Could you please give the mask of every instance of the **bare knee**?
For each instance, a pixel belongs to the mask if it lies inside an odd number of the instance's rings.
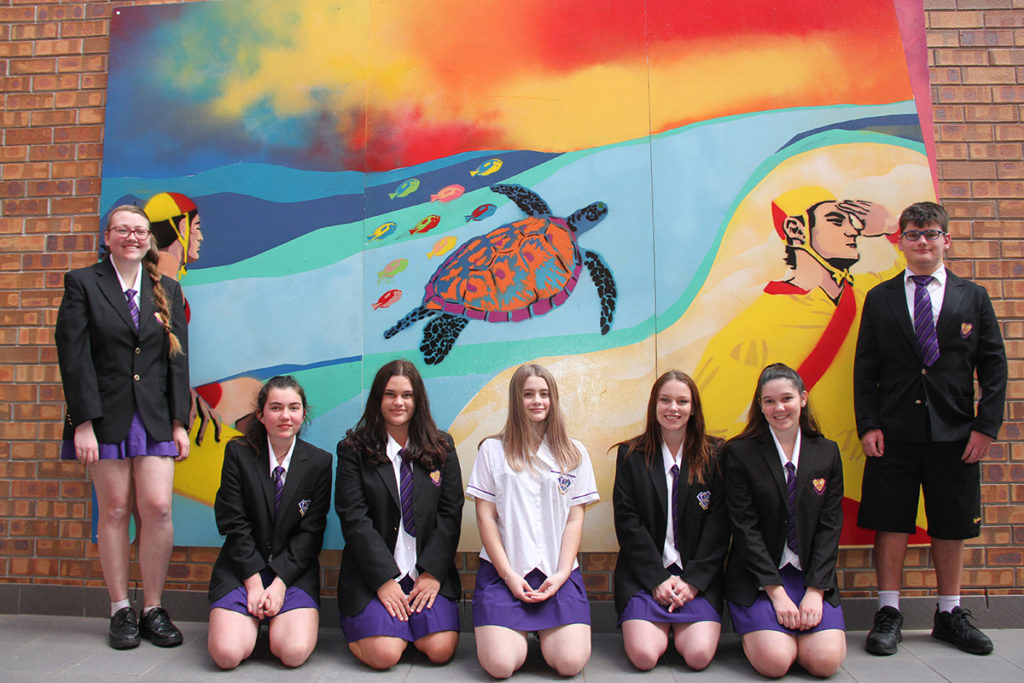
[[[712,647],[687,648],[681,653],[688,667],[697,671],[702,670],[709,666],[714,656],[716,648]]]
[[[398,638],[384,637],[371,637],[349,644],[349,648],[358,659],[372,668],[379,670],[386,670],[397,664],[407,646],[407,642]]]
[[[285,639],[281,639],[276,641],[272,639],[270,645],[271,652],[281,661],[283,665],[293,668],[301,666],[309,657],[315,647],[315,641],[311,643],[307,642],[297,642],[293,640]]]
[[[809,673],[814,676],[821,677],[829,677],[835,674],[843,662],[845,653],[842,653],[831,650],[820,649],[809,652],[801,652],[798,660],[801,666]]]
[[[591,652],[589,645],[584,652],[582,648],[574,652],[561,652],[556,655],[551,657],[545,656],[547,662],[560,676],[571,677],[575,676],[581,672],[589,660]]]
[[[512,651],[483,653],[478,649],[478,659],[483,669],[492,677],[498,679],[506,679],[510,677],[522,666],[525,661],[525,652],[520,656],[518,652]]]
[[[229,644],[211,638],[208,642],[208,647],[209,653],[215,664],[220,668],[224,670],[230,670],[235,668],[252,654],[253,647],[247,647],[237,644]]]
[[[151,500],[139,503],[139,512],[144,524],[151,524],[160,525],[172,523],[172,509],[170,499],[165,500],[161,498],[157,500]]]
[[[642,671],[647,671],[655,667],[667,648],[668,647],[661,647],[659,643],[648,641],[640,641],[636,639],[632,639],[626,643],[625,647],[627,656],[634,667]]]
[[[441,632],[432,634],[421,639],[415,643],[416,647],[427,656],[431,663],[437,665],[446,663],[452,659],[458,644],[458,633],[453,631],[451,632]]]
[[[759,654],[753,657],[748,657],[751,664],[759,674],[767,678],[779,678],[785,675],[792,666],[793,660],[785,654],[760,652]]]

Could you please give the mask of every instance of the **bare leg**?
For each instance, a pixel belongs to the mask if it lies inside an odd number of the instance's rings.
[[[128,537],[131,494],[131,462],[127,460],[102,460],[90,466],[98,504],[98,547],[101,566],[111,602],[116,602],[127,599],[129,575],[129,542]]]
[[[798,648],[796,637],[783,632],[768,630],[759,630],[748,633],[742,637],[743,648],[748,660],[758,673],[768,678],[778,678],[784,676],[789,670],[797,658]]]
[[[900,590],[904,562],[909,535],[905,533],[889,532],[877,532],[874,547],[874,561],[876,569],[879,590]]]
[[[139,559],[142,578],[145,608],[160,605],[173,543],[173,525],[171,513],[171,503],[173,491],[174,460],[168,457],[152,456],[141,456],[133,459],[133,464],[137,505],[142,523],[140,531]]]
[[[936,572],[938,595],[951,596],[960,596],[961,587],[963,552],[963,540],[937,539],[933,538],[931,542],[932,556]]]
[[[823,677],[833,676],[845,660],[846,652],[846,636],[845,631],[838,629],[828,629],[797,637],[798,653],[797,661],[806,670],[814,676]]]
[[[319,611],[314,608],[297,608],[278,615],[270,619],[269,638],[271,651],[286,667],[299,667],[306,661],[316,646],[319,628]]]
[[[503,679],[508,678],[524,664],[528,652],[526,633],[500,626],[488,625],[474,628],[477,650],[478,660],[486,672],[494,678]]]
[[[414,642],[415,647],[426,655],[433,664],[443,664],[447,662],[453,657],[459,641],[459,633],[455,631],[439,631],[422,637]]]
[[[348,644],[349,649],[360,661],[377,670],[385,670],[395,665],[400,659],[408,644],[405,640],[396,637],[386,636],[371,636]]]
[[[233,669],[252,654],[258,636],[259,622],[254,617],[223,608],[213,608],[210,613],[208,640],[208,651],[215,664],[222,669]]]
[[[622,630],[624,646],[627,656],[632,664],[638,669],[642,671],[653,669],[667,650],[669,625],[651,622],[639,619],[630,619],[622,622]]]
[[[721,630],[721,624],[713,621],[704,621],[688,624],[674,624],[674,640],[676,649],[683,657],[689,667],[695,670],[702,670],[710,664],[716,652]]]
[[[574,676],[581,672],[589,660],[591,652],[591,625],[575,623],[543,630],[538,632],[543,656],[548,665],[554,669],[562,676]]]

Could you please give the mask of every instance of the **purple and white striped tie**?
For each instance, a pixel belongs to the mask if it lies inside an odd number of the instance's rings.
[[[133,289],[127,289],[124,293],[126,297],[130,313],[136,329],[140,328],[139,327],[140,312],[135,300],[136,291]]]
[[[787,504],[789,515],[787,526],[787,545],[792,552],[798,554],[797,537],[795,526],[796,479],[796,473],[795,466],[792,462],[788,462],[784,465],[787,472],[786,484],[787,490]]]
[[[402,464],[400,470],[400,492],[403,526],[408,535],[412,537],[416,537],[416,530],[413,509],[413,475],[411,466],[404,450],[399,450],[399,454],[402,459]]]
[[[939,349],[933,315],[931,299],[927,287],[934,277],[928,275],[914,275],[909,277],[915,282],[916,287],[914,295],[914,324],[916,341],[926,367],[932,366],[939,358]]]
[[[274,469],[273,474],[275,493],[274,499],[275,503],[275,514],[278,513],[282,497],[284,483],[283,480],[283,476],[285,472],[285,468],[279,465]]]

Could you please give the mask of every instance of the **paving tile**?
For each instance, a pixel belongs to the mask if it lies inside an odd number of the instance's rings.
[[[41,647],[37,641],[30,641],[21,643],[0,655],[0,672],[4,672],[4,676],[13,672],[33,672],[43,674],[56,673],[87,657],[94,651],[92,647],[80,645],[64,645],[49,647]]]

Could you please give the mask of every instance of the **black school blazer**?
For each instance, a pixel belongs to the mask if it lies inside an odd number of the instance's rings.
[[[627,456],[627,445],[619,445],[613,494],[614,523],[620,549],[614,572],[616,610],[621,614],[630,598],[640,590],[652,591],[671,575],[662,564],[662,552],[667,531],[668,490],[660,450],[649,468],[643,453],[635,451]],[[711,469],[704,483],[687,484],[685,471],[679,479],[681,554],[684,566],[682,579],[694,586],[720,613],[722,608],[723,563],[728,549],[730,529],[725,504],[724,480],[720,469],[722,442],[716,442]]]
[[[127,435],[132,418],[137,409],[150,436],[159,441],[171,441],[173,420],[178,419],[187,429],[191,402],[187,353],[188,340],[182,293],[178,281],[162,275],[161,283],[168,301],[173,331],[181,343],[183,352],[172,359],[168,357],[169,341],[160,321],[156,319],[152,283],[142,265],[139,330],[135,329],[127,303],[109,256],[100,263],[66,273],[64,294],[58,311],[55,338],[67,409],[63,439],[73,440],[75,427],[91,419],[97,439],[101,443],[120,443]]]
[[[781,584],[778,566],[785,546],[788,510],[784,470],[771,434],[766,433],[747,439],[734,439],[726,446],[726,500],[733,536],[725,577],[725,591],[729,600],[748,607],[764,586]],[[803,432],[796,490],[797,543],[805,586],[824,589],[824,599],[834,606],[839,604],[836,565],[840,532],[843,521],[842,507],[843,487],[842,464],[837,444],[822,436],[812,436]]]
[[[391,461],[371,465],[365,453],[342,440],[337,447],[338,456],[335,503],[345,542],[338,584],[339,609],[348,616],[356,616],[375,597],[377,589],[387,581],[401,578],[393,556],[401,520],[400,497]],[[440,594],[453,600],[461,598],[461,584],[454,560],[460,536],[464,498],[459,460],[451,436],[442,433],[448,449],[445,465],[430,472],[418,461],[413,465],[414,512],[416,531],[417,568],[421,572],[428,572],[441,582]]]
[[[226,539],[213,569],[209,591],[210,602],[215,601],[243,584],[243,580],[269,567],[288,586],[298,586],[319,603],[319,558],[331,500],[331,474],[332,456],[327,452],[297,438],[285,482],[278,514],[274,513],[274,484],[270,474],[270,453],[265,443],[256,451],[240,439],[231,440],[226,446],[220,487],[216,496],[214,507],[218,530]]]

